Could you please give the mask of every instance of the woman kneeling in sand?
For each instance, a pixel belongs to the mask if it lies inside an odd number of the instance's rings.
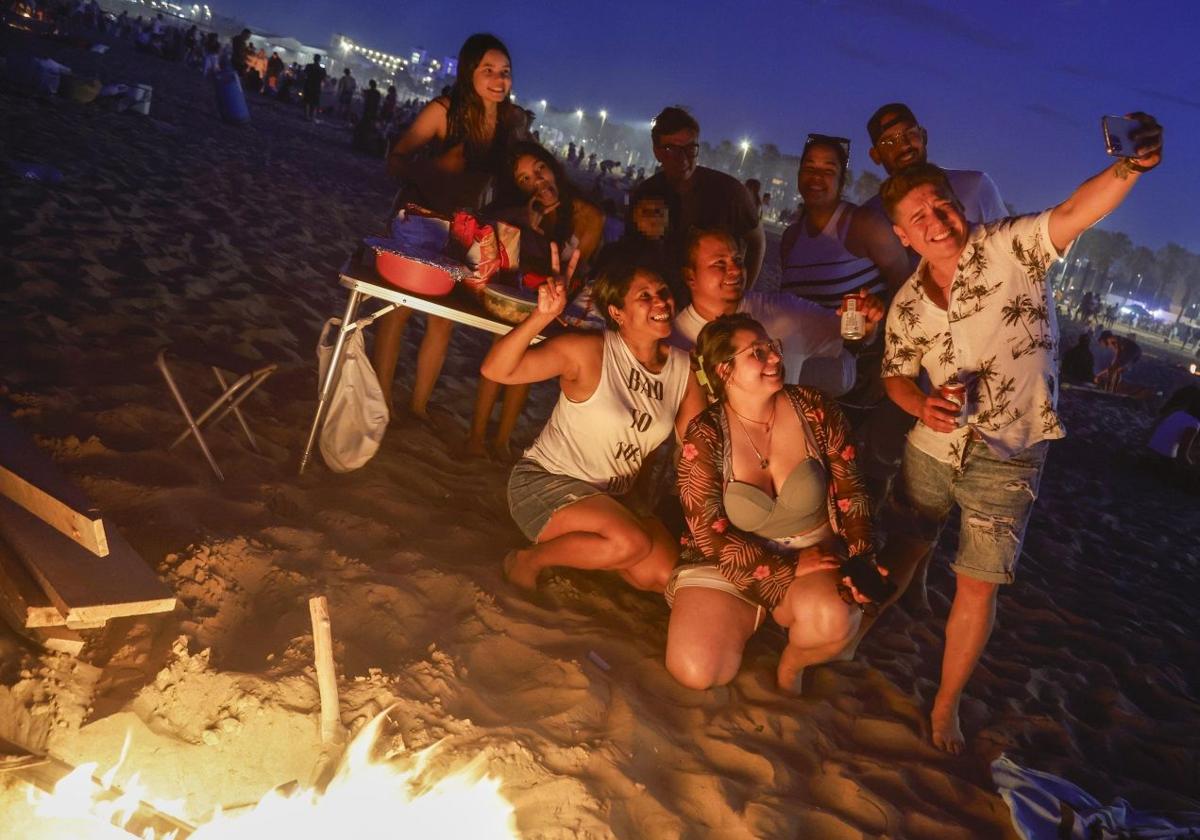
[[[716,400],[687,429],[678,474],[680,497],[690,534],[685,535],[682,562],[671,576],[666,595],[672,605],[666,657],[667,670],[682,684],[700,690],[730,682],[739,669],[744,646],[768,613],[788,631],[788,641],[777,670],[779,687],[798,692],[804,666],[849,656],[862,614],[841,582],[840,563],[847,556],[874,552],[868,498],[855,464],[845,419],[835,403],[813,388],[785,386],[780,343],[768,337],[759,322],[741,313],[717,318],[701,329],[695,349],[700,380]]]
[[[539,288],[537,310],[493,346],[480,368],[483,375],[506,386],[558,378],[562,392],[546,426],[512,471],[508,487],[509,506],[516,523],[535,545],[506,555],[505,574],[516,585],[533,589],[540,570],[554,566],[616,571],[635,588],[662,592],[678,554],[678,546],[663,525],[630,493],[644,458],[675,432],[679,435],[703,405],[703,396],[684,352],[668,345],[674,308],[669,290],[658,274],[633,266],[614,267],[595,281],[592,300],[609,327],[601,333],[564,333],[531,347],[534,338],[562,312],[566,303],[564,279],[552,279]],[[550,247],[553,272],[558,275],[557,247]],[[565,277],[569,281],[579,257],[574,257]]]

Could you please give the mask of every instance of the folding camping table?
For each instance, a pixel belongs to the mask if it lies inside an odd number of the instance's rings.
[[[403,306],[499,335],[508,333],[514,326],[493,316],[462,286],[458,284],[447,296],[431,297],[403,290],[387,283],[377,274],[372,266],[363,264],[361,250],[345,263],[339,273],[339,283],[349,292],[329,367],[320,386],[318,402],[299,468],[301,474],[306,468],[325,417],[325,413],[344,359],[345,338],[355,329],[363,329],[380,317],[398,307]],[[358,318],[359,307],[368,299],[380,300],[384,305],[362,318]],[[540,341],[546,336],[538,335],[534,341]],[[391,383],[381,383],[386,389]]]

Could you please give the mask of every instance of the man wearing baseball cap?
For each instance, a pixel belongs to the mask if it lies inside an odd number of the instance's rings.
[[[869,151],[870,158],[891,176],[900,170],[913,165],[927,163],[927,130],[921,126],[910,108],[902,103],[888,103],[876,110],[867,123],[867,129],[872,145]],[[967,221],[972,224],[985,223],[1005,217],[1008,213],[996,185],[985,172],[973,170],[943,169],[955,194],[963,206]],[[880,197],[876,196],[864,205],[883,213],[883,209]]]
[[[868,120],[867,129],[872,145],[868,152],[873,161],[884,168],[889,177],[906,168],[927,163],[927,132],[906,104],[895,102],[880,106]],[[864,440],[862,466],[876,483],[888,482],[898,469],[906,434],[914,419],[886,401],[871,418],[868,426],[861,433]],[[988,223],[1009,215],[996,185],[985,172],[974,170],[942,169],[950,186],[961,203],[968,224]],[[908,602],[910,607],[923,611],[929,610],[925,581],[929,560],[927,556],[916,571]],[[876,195],[862,205],[884,214],[881,196]],[[913,271],[918,267],[919,256],[911,247],[907,249]]]

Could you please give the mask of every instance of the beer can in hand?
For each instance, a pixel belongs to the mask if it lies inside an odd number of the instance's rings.
[[[858,306],[862,299],[856,294],[848,294],[843,296],[843,311],[841,317],[841,337],[847,341],[861,341],[865,336],[865,316]]]
[[[939,387],[939,393],[942,398],[959,406],[959,410],[956,419],[956,425],[961,427],[965,424],[967,412],[967,401],[966,388],[965,384],[957,382],[947,382]]]

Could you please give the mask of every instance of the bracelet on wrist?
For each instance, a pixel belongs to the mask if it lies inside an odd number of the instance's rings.
[[[1136,158],[1126,157],[1123,159],[1127,168],[1132,171],[1140,174],[1148,172],[1155,168],[1157,164],[1150,166],[1144,166],[1138,163]]]

